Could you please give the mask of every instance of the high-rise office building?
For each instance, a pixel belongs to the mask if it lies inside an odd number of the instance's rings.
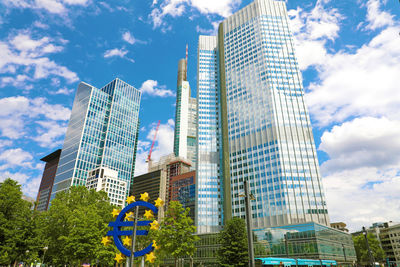
[[[191,92],[189,83],[187,79],[187,55],[185,59],[180,59],[178,65],[177,90],[175,121],[174,142],[174,152],[176,156],[183,157],[190,160],[193,168],[195,167],[196,157],[196,139],[197,141],[196,132],[197,126],[196,122],[197,118],[197,102],[196,98],[191,97]]]
[[[141,194],[145,192],[149,193],[149,201],[151,202],[155,201],[159,197],[165,201],[167,207],[170,200],[171,184],[171,179],[182,174],[190,172],[191,164],[186,158],[180,157],[176,157],[174,153],[161,157],[158,162],[149,161],[148,169],[148,173],[133,177],[135,178],[130,189],[130,195],[135,196],[136,200],[140,198]],[[158,215],[159,220],[164,217],[164,209],[160,209]],[[144,210],[140,211],[140,215],[144,215]]]
[[[61,152],[61,148],[44,157],[40,161],[46,162],[41,181],[36,200],[37,204],[36,209],[39,211],[44,211],[48,209],[50,199],[52,191],[54,180],[56,173]]]
[[[86,187],[90,190],[92,189],[96,191],[102,191],[106,192],[109,198],[111,204],[118,206],[122,209],[125,205],[126,196],[127,188],[127,181],[125,181],[118,179],[118,172],[110,169],[106,167],[100,167],[88,172],[88,177],[86,183]]]
[[[290,28],[285,2],[272,0],[256,0],[250,4],[224,20],[219,26],[218,36],[200,36],[198,47],[198,141],[196,222],[199,233],[218,231],[224,220],[234,216],[245,216],[244,199],[239,196],[244,192],[243,181],[248,179],[251,191],[256,199],[251,202],[251,208],[253,227],[257,229],[298,223],[311,222],[329,225],[329,220],[309,115],[305,103],[301,75],[296,58],[292,34]]]
[[[197,111],[198,117],[197,121],[198,125],[197,137],[198,137],[197,149],[196,178],[197,176],[196,191],[196,208],[195,220],[197,227],[197,231],[200,233],[217,232],[223,223],[224,199],[223,184],[221,162],[222,162],[220,128],[220,104],[219,106],[220,95],[218,80],[219,75],[217,47],[217,37],[213,36],[200,36],[198,48],[198,68],[197,91],[198,107]],[[230,192],[226,196],[230,198]]]
[[[116,79],[99,89],[83,82],[79,84],[75,97],[71,114],[53,188],[52,199],[56,193],[67,189],[71,186],[80,185],[86,185],[86,181],[89,176],[89,171],[102,167],[118,172],[117,179],[127,182],[126,188],[129,188],[133,178],[138,130],[138,121],[141,92],[132,86],[118,79]]]

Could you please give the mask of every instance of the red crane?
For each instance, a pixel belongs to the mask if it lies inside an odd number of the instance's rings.
[[[156,139],[157,133],[159,128],[160,122],[160,120],[159,120],[156,128],[153,140],[150,151],[149,150],[149,154],[146,160],[146,162],[152,161],[151,160],[151,155]]]

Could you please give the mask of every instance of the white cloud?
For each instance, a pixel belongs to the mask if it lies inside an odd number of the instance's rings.
[[[64,3],[71,5],[87,5],[92,1],[90,0],[63,0]]]
[[[149,16],[153,24],[154,28],[161,27],[164,32],[172,27],[168,26],[165,20],[165,16],[176,17],[182,16],[185,12],[187,6],[193,9],[197,9],[200,13],[205,14],[215,14],[224,17],[231,15],[236,8],[241,4],[241,0],[221,0],[217,1],[211,0],[167,0],[162,2],[157,8],[153,6],[157,5],[157,1],[153,1],[152,7],[154,7],[150,15]]]
[[[196,31],[199,33],[207,35],[217,35],[218,31],[218,28],[221,21],[213,21],[215,22],[211,22],[212,26],[212,29],[205,29],[201,28],[198,24],[196,27]]]
[[[299,63],[300,69],[304,70],[313,65],[320,64],[324,64],[327,53],[325,46],[328,41],[333,41],[338,37],[338,33],[340,29],[340,21],[344,18],[337,9],[326,9],[323,5],[323,1],[318,1],[313,9],[309,12],[305,11],[299,7],[295,10],[289,10],[288,14],[290,18],[291,29],[294,35],[297,55]]]
[[[133,36],[128,30],[127,32],[123,33],[123,37],[122,35],[123,40],[129,43],[129,44],[133,44],[137,41],[136,40]]]
[[[125,41],[132,45],[136,43],[141,44],[145,44],[148,42],[140,40],[135,38],[129,31],[127,31],[123,33],[122,38]]]
[[[32,178],[23,184],[22,189],[23,193],[28,196],[33,198],[36,199],[38,191],[41,181],[42,176],[37,176],[39,177]]]
[[[32,4],[32,8],[39,9],[44,9],[50,13],[61,14],[66,12],[66,9],[64,5],[60,2],[56,0],[35,0],[33,6]]]
[[[107,58],[116,56],[119,57],[123,58],[128,52],[128,51],[124,49],[119,49],[116,48],[108,50],[104,53],[104,57]]]
[[[55,95],[59,94],[64,95],[69,95],[71,94],[76,90],[72,88],[70,89],[66,88],[68,87],[63,87],[61,88],[60,88],[56,91],[49,91],[49,93]]]
[[[2,136],[12,139],[17,139],[22,137],[27,134],[30,127],[25,127],[29,125],[35,124],[43,118],[50,120],[56,125],[59,121],[65,121],[69,119],[70,115],[70,110],[58,104],[54,105],[48,104],[44,98],[39,98],[29,99],[23,96],[18,96],[14,97],[8,97],[0,99],[0,132]]]
[[[41,180],[41,176],[33,177],[35,178],[30,178],[30,176],[25,173],[21,172],[17,172],[3,171],[4,172],[0,172],[0,182],[4,181],[5,179],[10,178],[16,181],[20,184],[22,185],[22,191],[24,195],[31,197],[35,199],[36,199]]]
[[[174,121],[170,118],[166,124],[160,124],[157,134],[155,144],[152,152],[151,157],[153,161],[158,161],[161,157],[169,154],[173,152],[174,125]],[[135,176],[143,174],[147,172],[148,168],[148,163],[145,162],[148,156],[151,144],[153,140],[156,128],[156,123],[154,123],[148,127],[146,127],[151,129],[147,135],[144,141],[139,141],[138,150],[136,159],[135,170]]]
[[[367,29],[374,30],[387,26],[390,26],[394,24],[393,18],[395,17],[387,12],[381,10],[381,7],[382,1],[378,0],[369,0],[367,3],[367,19],[368,23],[366,26]]]
[[[117,48],[113,48],[115,49],[110,49],[105,51],[103,55],[104,57],[105,58],[118,57],[126,59],[133,63],[134,63],[134,60],[126,56],[126,55],[128,52],[127,50],[123,48],[119,49]]]
[[[338,171],[324,177],[323,182],[326,190],[328,210],[329,210],[331,221],[343,221],[347,223],[351,231],[359,230],[363,226],[368,226],[375,222],[396,221],[400,221],[400,212],[394,212],[400,210],[400,173],[400,169],[380,169],[364,167],[352,170],[348,170]]]
[[[0,172],[0,182],[4,181],[5,179],[10,178],[20,183],[21,184],[25,184],[29,177],[26,173],[18,172],[13,173],[8,171],[2,171],[4,172]]]
[[[49,26],[39,21],[35,21],[33,24],[33,26],[41,29],[48,29],[49,27]]]
[[[33,157],[30,153],[25,151],[20,148],[15,148],[17,149],[11,149],[5,150],[0,153],[0,162],[2,162],[0,168],[0,170],[3,170],[17,166],[19,167],[26,168],[32,168],[32,161]]]
[[[27,8],[37,10],[44,10],[52,14],[65,15],[67,14],[69,10],[68,6],[75,6],[77,5],[82,6],[86,6],[91,0],[3,0],[3,4],[10,8],[20,8],[24,9]]]
[[[300,8],[288,12],[291,19],[291,25],[294,33],[297,53],[300,69],[304,70],[312,66],[318,71],[318,79],[308,87],[309,91],[306,98],[311,113],[319,126],[326,126],[336,122],[342,122],[355,116],[368,116],[393,118],[400,116],[400,110],[396,107],[400,106],[400,92],[397,85],[398,81],[397,77],[400,72],[400,40],[398,36],[398,22],[386,20],[378,25],[387,26],[369,42],[359,48],[349,45],[351,52],[343,50],[336,52],[327,49],[329,43],[337,38],[340,28],[340,22],[344,17],[335,9],[328,10],[323,5],[324,1],[318,1],[315,7],[309,13]],[[375,18],[384,17],[393,17],[379,9],[379,1],[371,0],[367,3],[368,12],[367,16],[373,12]]]
[[[385,221],[400,221],[400,213],[392,212],[400,209],[400,159],[400,140],[399,136],[400,128],[400,121],[392,121],[385,118],[362,117],[335,127],[323,134],[319,148],[327,153],[331,158],[322,164],[321,169],[324,176],[323,182],[327,193],[327,203],[332,221],[343,221],[347,223],[351,230],[357,230],[363,225],[370,225],[374,222]]]
[[[398,79],[400,71],[400,38],[398,38],[398,27],[389,27],[383,30],[368,43],[364,45],[353,53],[347,53],[342,51],[325,57],[324,62],[318,66],[320,82],[312,83],[309,87],[310,91],[306,97],[312,114],[319,124],[323,126],[335,122],[342,122],[353,116],[385,116],[389,118],[398,118],[400,115],[400,92],[398,89]]]
[[[318,149],[327,153],[331,158],[322,164],[321,169],[326,175],[339,170],[355,169],[364,167],[387,168],[392,168],[400,165],[400,140],[399,136],[400,130],[400,121],[396,120],[390,120],[385,118],[361,117],[334,127],[329,131],[325,131],[321,138],[321,143]]]
[[[39,39],[32,38],[30,31],[20,31],[17,35],[11,36],[6,40],[0,41],[0,73],[8,75],[9,76],[0,77],[0,86],[3,87],[9,85],[25,89],[31,89],[33,85],[26,83],[45,78],[50,76],[63,77],[67,82],[71,83],[78,80],[77,74],[49,59],[48,54],[56,53],[62,51],[65,40],[60,39],[54,40],[48,37],[43,37]]]
[[[47,148],[52,148],[60,146],[62,146],[63,142],[63,138],[66,132],[67,128],[67,124],[65,123],[54,123],[54,121],[38,121],[37,124],[41,127],[38,127],[37,132],[38,135],[32,139],[35,141],[42,147]]]
[[[147,94],[152,96],[167,97],[171,96],[175,96],[175,94],[170,90],[166,89],[166,88],[163,84],[162,86],[158,85],[158,82],[154,80],[146,80],[142,85],[140,88],[140,89],[143,94]]]
[[[313,66],[317,73],[316,81],[311,83],[306,98],[310,112],[317,125],[326,127],[321,139],[319,149],[327,153],[329,159],[321,164],[321,169],[331,221],[345,221],[351,230],[358,230],[362,224],[366,226],[378,221],[400,221],[400,214],[392,212],[400,209],[400,153],[400,122],[399,118],[400,94],[398,87],[398,75],[400,71],[400,40],[398,36],[399,22],[391,15],[380,10],[380,1],[371,0],[363,7],[367,8],[367,29],[380,29],[372,39],[358,48],[351,44],[342,44],[346,49],[334,52],[330,45],[337,39],[343,17],[338,10],[324,8],[324,1],[318,1],[315,7],[309,12],[299,8],[289,11],[292,29],[294,33],[297,53],[301,71]]]
[[[33,116],[42,115],[46,118],[50,119],[51,120],[59,120],[64,121],[69,120],[71,111],[70,110],[70,109],[63,106],[59,104],[51,104],[45,103],[46,99],[41,97],[36,97],[38,98],[31,99],[30,102],[30,106],[29,113]]]
[[[31,84],[27,84],[27,82],[33,80],[28,76],[23,74],[19,74],[15,76],[5,76],[0,78],[0,87],[3,87],[11,85],[12,86],[20,89],[24,89],[29,90],[33,88],[33,85]]]
[[[11,140],[8,140],[0,139],[0,149],[1,149],[5,147],[11,146],[13,143]]]
[[[221,0],[217,1],[213,0],[191,0],[190,3],[192,7],[196,8],[203,14],[215,14],[219,15],[223,17],[227,17],[233,13],[236,8],[240,5],[241,1],[242,0]]]

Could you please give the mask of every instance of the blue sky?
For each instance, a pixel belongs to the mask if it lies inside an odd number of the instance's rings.
[[[143,94],[140,112],[141,125],[136,174],[146,171],[145,161],[157,121],[162,120],[153,156],[154,160],[172,151],[177,61],[185,56],[185,45],[189,45],[189,70],[188,77],[194,96],[196,89],[196,48],[199,34],[214,34],[220,21],[249,3],[249,0],[170,0],[160,1],[142,0],[132,1],[124,0],[106,1],[82,0],[2,0],[0,7],[0,180],[10,177],[19,181],[27,195],[36,196],[44,165],[39,159],[62,146],[76,87],[81,80],[99,88],[117,77],[141,89]],[[400,4],[394,0],[339,1],[327,0],[287,0],[287,4],[295,38],[297,55],[303,75],[307,103],[311,115],[331,221],[344,221],[353,230],[376,221],[400,221],[400,93],[398,80],[400,76]]]

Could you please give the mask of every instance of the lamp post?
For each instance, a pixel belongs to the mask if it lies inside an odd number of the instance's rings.
[[[30,251],[28,250],[26,250],[26,259],[27,259],[25,263],[24,262],[24,267],[26,262],[29,267],[29,265],[28,261],[27,263],[28,259],[28,256]]]
[[[345,263],[347,261],[346,256],[345,247],[343,243],[342,246],[344,259]]]
[[[132,236],[131,249],[131,255],[129,258],[129,262],[127,259],[126,263],[126,267],[132,267],[134,264],[134,257],[136,241],[136,234],[138,218],[139,210],[139,206],[136,206],[135,212],[133,218],[130,216],[131,219],[134,219],[133,232]]]
[[[241,197],[245,197],[245,205],[246,217],[247,231],[248,243],[249,259],[250,257],[249,266],[251,267],[255,267],[254,251],[253,244],[252,226],[251,221],[251,211],[250,200],[255,200],[254,195],[250,193],[248,181],[246,179],[244,182],[244,188],[245,192],[244,196],[243,194],[239,195]]]
[[[285,246],[286,257],[289,258],[288,243],[287,234],[284,234],[284,238]]]
[[[46,247],[43,248],[44,251],[42,259],[42,263],[44,266],[44,260],[45,254],[48,249],[47,245]]]
[[[364,226],[362,228],[363,234],[365,238],[367,248],[370,262],[371,266],[374,266],[375,259],[374,259],[373,255],[369,246],[369,244],[367,236],[367,232]]]

